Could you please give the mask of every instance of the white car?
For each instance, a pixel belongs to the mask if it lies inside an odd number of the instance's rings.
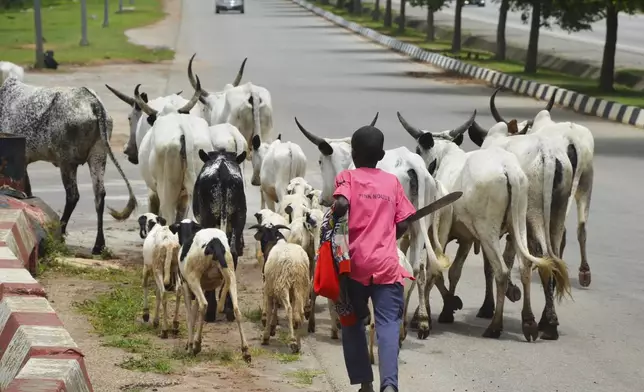
[[[221,10],[229,11],[234,10],[239,10],[243,15],[244,11],[244,0],[214,0],[215,8],[215,13],[219,14]]]

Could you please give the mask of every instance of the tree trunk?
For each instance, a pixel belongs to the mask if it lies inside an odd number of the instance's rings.
[[[606,1],[607,5],[606,14],[606,26],[607,30],[600,76],[600,82],[599,87],[601,91],[608,92],[614,91],[615,58],[618,29],[618,11],[612,1]]]
[[[461,17],[464,0],[456,0],[456,5],[454,25],[454,31],[452,45],[452,53],[456,53],[460,52],[461,48],[461,22],[462,18]]]
[[[500,7],[499,16],[497,27],[497,42],[495,58],[498,60],[506,60],[506,29],[507,15],[509,8],[509,0],[502,0]]]
[[[352,13],[353,14],[360,16],[362,15],[362,4],[361,0],[353,0],[353,4]]]
[[[406,19],[405,13],[406,3],[407,0],[400,0],[400,8],[398,26],[398,32],[399,34],[403,34],[405,29]]]
[[[375,3],[374,8],[372,12],[372,20],[374,21],[378,21],[380,17],[380,0],[376,0]]]
[[[532,3],[532,16],[530,33],[529,42],[524,72],[530,74],[535,74],[537,70],[539,29],[541,24],[541,4],[539,0],[534,0]]]
[[[386,0],[386,6],[384,18],[384,27],[389,28],[392,26],[392,1],[390,0]]]
[[[336,0],[336,3],[335,8],[341,10],[345,8],[345,0]]]
[[[427,8],[427,17],[426,21],[427,25],[426,36],[426,41],[429,42],[434,42],[435,40],[435,36],[434,15],[434,11],[429,5]]]

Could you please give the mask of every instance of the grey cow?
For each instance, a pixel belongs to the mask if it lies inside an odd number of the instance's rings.
[[[25,84],[14,78],[8,78],[0,88],[0,131],[26,136],[26,165],[38,161],[47,161],[59,167],[66,195],[66,201],[61,221],[61,232],[65,234],[68,221],[80,197],[77,184],[77,170],[79,165],[88,164],[92,181],[97,215],[97,234],[92,254],[100,254],[105,246],[103,227],[103,215],[105,204],[104,178],[107,154],[109,155],[126,184],[129,194],[129,199],[126,208],[120,212],[108,207],[110,213],[116,220],[126,220],[136,208],[136,198],[126,177],[114,156],[109,145],[112,128],[112,119],[107,113],[102,102],[95,92],[85,87],[39,87]],[[26,172],[26,195],[31,196],[31,185]]]

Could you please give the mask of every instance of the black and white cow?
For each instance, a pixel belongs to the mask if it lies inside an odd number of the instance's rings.
[[[120,212],[108,207],[110,214],[117,220],[126,220],[136,208],[137,202],[129,182],[115,158],[109,145],[113,123],[102,102],[93,90],[86,87],[39,87],[26,84],[14,78],[8,78],[0,87],[0,131],[25,136],[26,140],[26,164],[39,161],[50,162],[60,169],[62,180],[66,195],[66,201],[61,221],[61,232],[65,234],[68,221],[80,197],[77,182],[77,170],[79,165],[88,164],[93,185],[97,218],[97,234],[92,254],[100,254],[105,246],[103,227],[103,215],[105,204],[104,174],[108,154],[128,188],[129,198],[126,208]],[[26,193],[31,197],[31,185],[26,172]]]
[[[243,238],[243,232],[246,221],[247,208],[242,173],[240,165],[246,158],[246,150],[239,155],[223,150],[212,151],[207,153],[201,148],[198,155],[204,164],[196,179],[193,197],[193,210],[195,217],[204,228],[216,228],[225,232],[228,239],[235,270],[237,266],[239,256],[243,254],[244,243]],[[209,302],[206,322],[216,321],[216,297],[213,292],[205,292]],[[228,321],[234,321],[230,296],[227,296],[225,307]]]

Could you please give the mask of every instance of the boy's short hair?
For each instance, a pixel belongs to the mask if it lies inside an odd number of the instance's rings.
[[[365,161],[380,161],[384,148],[384,135],[379,129],[373,126],[363,126],[354,132],[351,139],[351,146],[356,156]]]

